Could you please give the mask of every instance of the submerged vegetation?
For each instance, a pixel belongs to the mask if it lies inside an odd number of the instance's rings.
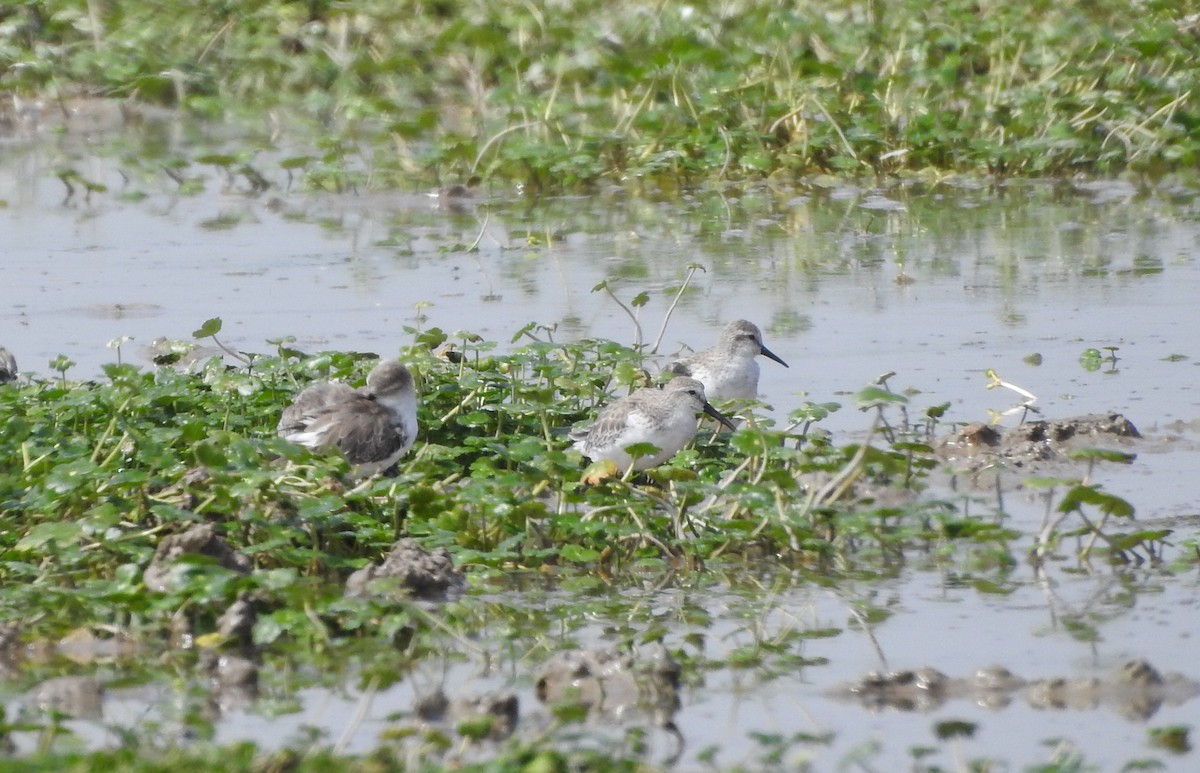
[[[1200,24],[1185,4],[1155,0],[1135,6],[1113,0],[1090,3],[923,2],[799,2],[785,8],[742,0],[718,3],[557,2],[517,3],[453,0],[429,3],[357,2],[195,2],[166,14],[155,4],[40,0],[0,8],[0,90],[15,99],[10,122],[37,98],[112,97],[181,108],[211,118],[266,120],[273,128],[306,129],[319,137],[280,162],[289,175],[301,170],[311,185],[411,186],[480,180],[537,190],[633,183],[672,187],[710,180],[779,177],[792,181],[816,174],[967,173],[1018,175],[1131,172],[1151,177],[1196,167],[1200,116]],[[252,150],[226,162],[245,168]]]

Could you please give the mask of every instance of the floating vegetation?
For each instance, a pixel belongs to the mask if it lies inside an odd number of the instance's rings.
[[[853,396],[864,416],[861,440],[840,447],[817,429],[838,403],[805,404],[780,425],[751,400],[739,403],[737,430],[702,426],[694,443],[640,474],[590,480],[567,434],[620,394],[651,387],[653,365],[640,350],[604,340],[556,343],[547,329],[529,324],[513,338],[526,341],[507,353],[473,333],[407,329],[415,343],[399,353],[417,383],[420,435],[391,474],[359,478],[342,453],[302,447],[275,435],[280,413],[302,387],[319,379],[359,386],[378,356],[342,352],[304,353],[279,340],[273,353],[235,351],[217,339],[222,323],[214,318],[195,331],[224,349],[183,369],[109,364],[98,382],[68,380],[73,363],[60,357],[53,381],[32,377],[0,387],[0,538],[4,551],[0,605],[13,675],[58,678],[58,669],[27,661],[29,647],[62,654],[84,633],[88,648],[165,657],[196,691],[233,706],[252,705],[266,694],[265,675],[295,668],[345,678],[350,667],[374,692],[427,660],[473,649],[469,632],[481,610],[469,601],[474,593],[530,573],[571,589],[603,580],[618,587],[665,573],[697,576],[762,562],[826,577],[883,574],[906,557],[935,564],[968,560],[1002,570],[1018,561],[1023,535],[994,518],[969,517],[956,502],[931,493],[949,449],[980,444],[994,455],[986,424],[942,442],[944,404],[927,407],[913,424],[910,399],[890,389],[891,372]],[[1128,519],[1133,509],[1089,480],[1100,464],[1131,461],[1128,453],[1074,450],[1062,462],[1088,468],[1083,475],[1053,479],[1066,490],[1055,518],[1032,537],[1038,561],[1053,561],[1063,538],[1089,535],[1082,558],[1102,543],[1114,558],[1160,559],[1166,532],[1111,533],[1108,518]],[[512,735],[519,717],[514,697],[505,692],[457,696],[428,717],[446,717],[442,732],[493,744]],[[615,676],[595,665],[587,677],[558,675],[554,711],[560,722],[583,721],[593,681],[620,678],[632,702],[650,702],[631,660],[612,652],[597,660],[624,664]],[[818,634],[794,631],[735,648],[721,661],[726,667],[770,670],[809,662],[783,645]],[[653,726],[673,736],[674,686],[667,705],[650,711]],[[1066,427],[1033,421],[1020,437],[1063,439]],[[663,650],[677,681],[693,661]],[[381,670],[360,657],[383,648],[392,666]],[[211,718],[187,718],[192,733],[211,734]],[[1083,531],[1062,531],[1068,514],[1083,521]],[[88,681],[91,706],[105,683]]]
[[[702,431],[697,442],[635,482],[612,479],[596,487],[581,482],[582,459],[568,448],[567,430],[590,419],[598,405],[648,379],[641,354],[607,340],[565,344],[538,340],[503,356],[476,335],[414,332],[419,343],[402,353],[419,380],[422,435],[394,477],[375,477],[352,489],[346,461],[338,454],[312,453],[274,437],[275,422],[290,396],[316,375],[356,384],[373,358],[336,352],[308,357],[282,346],[276,355],[235,354],[246,365],[211,358],[193,373],[110,364],[101,383],[70,383],[65,378],[71,362],[56,363],[63,380],[5,389],[4,476],[0,481],[12,550],[57,556],[53,566],[34,571],[109,578],[129,559],[141,564],[165,536],[193,524],[208,523],[253,552],[256,566],[321,578],[378,556],[402,535],[418,537],[426,544],[465,551],[472,563],[498,567],[536,567],[554,563],[603,563],[608,571],[651,563],[697,563],[731,555],[782,555],[789,561],[858,560],[873,550],[900,551],[946,536],[958,515],[946,502],[916,496],[939,461],[931,444],[937,421],[911,426],[900,412],[908,400],[884,387],[868,387],[855,399],[873,418],[865,442],[838,448],[810,430],[836,403],[798,409],[786,427],[748,410],[737,433]],[[880,506],[879,489],[908,492],[907,504]],[[1072,511],[1096,500],[1077,491],[1066,499]],[[212,338],[220,322],[210,320],[196,335]]]
[[[504,4],[467,0],[411,7],[374,0],[349,6],[273,1],[227,7],[198,2],[165,15],[152,3],[88,6],[86,14],[67,2],[0,10],[0,43],[15,66],[0,70],[0,90],[17,98],[0,110],[0,122],[19,130],[29,126],[91,132],[153,116],[158,105],[181,107],[198,116],[249,120],[274,137],[282,124],[311,134],[303,147],[288,151],[280,170],[322,190],[464,182],[474,178],[518,184],[530,191],[618,183],[674,189],[704,180],[835,174],[978,173],[1002,176],[1122,172],[1157,175],[1194,167],[1198,149],[1194,131],[1200,39],[1186,5],[1150,2],[1131,15],[1121,2],[1035,7],[1014,4],[802,2],[780,9],[744,0],[718,5],[669,5],[653,13],[637,2]],[[261,192],[268,177],[253,145],[241,153],[199,153],[194,161]],[[58,173],[69,197],[103,192],[103,187],[69,167]],[[100,92],[123,100],[85,98]]]

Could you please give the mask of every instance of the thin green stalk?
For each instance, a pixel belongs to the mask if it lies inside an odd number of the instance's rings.
[[[670,319],[697,270],[705,271],[704,267],[699,264],[693,263],[688,265],[688,270],[684,280],[671,303],[665,315],[657,337],[650,351],[652,354],[656,354],[662,341]]]

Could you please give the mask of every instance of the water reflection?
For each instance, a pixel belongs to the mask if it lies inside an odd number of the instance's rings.
[[[936,727],[947,722],[971,722],[979,731],[957,747],[931,749],[936,758],[959,753],[1025,765],[1041,759],[1045,738],[1075,738],[1097,757],[1125,759],[1141,745],[1147,720],[1161,726],[1189,723],[1198,690],[1185,646],[1188,628],[1166,624],[1192,593],[1175,582],[1164,584],[1148,572],[1113,577],[1057,575],[1039,580],[1018,569],[1003,594],[982,591],[970,575],[908,568],[889,578],[763,567],[714,566],[706,573],[647,575],[644,582],[615,586],[581,577],[569,590],[546,574],[525,574],[481,588],[436,613],[474,632],[469,641],[422,632],[425,657],[415,660],[370,638],[341,652],[337,673],[321,674],[271,657],[262,664],[257,700],[218,703],[213,683],[187,681],[187,653],[154,654],[143,648],[122,655],[104,651],[101,674],[142,673],[153,660],[174,662],[171,685],[92,684],[87,711],[71,709],[73,731],[88,744],[104,744],[152,725],[161,736],[182,739],[212,732],[219,742],[252,740],[268,749],[316,742],[363,754],[380,744],[397,744],[415,756],[439,754],[424,744],[431,732],[453,734],[472,717],[494,714],[501,719],[479,725],[483,745],[457,743],[453,757],[480,761],[492,753],[487,736],[531,738],[560,733],[565,744],[622,744],[632,730],[646,735],[646,759],[661,764],[677,755],[688,768],[709,757],[722,767],[748,763],[770,734],[794,739],[794,751],[834,766],[871,738],[880,743],[878,762],[903,759],[913,742],[934,746]],[[547,704],[550,677],[579,683],[582,715],[564,726],[553,719],[568,707]],[[29,691],[8,712],[33,719],[58,677]],[[39,740],[32,732],[13,733],[18,753],[29,752]],[[1135,633],[1149,624],[1154,635]]]

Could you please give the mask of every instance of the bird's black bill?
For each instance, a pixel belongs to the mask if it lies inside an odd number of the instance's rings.
[[[706,403],[702,411],[709,416],[715,419],[731,431],[736,431],[737,427],[723,414],[711,405]]]
[[[766,347],[762,345],[761,350],[761,354],[778,363],[785,367],[789,367],[787,363]]]

